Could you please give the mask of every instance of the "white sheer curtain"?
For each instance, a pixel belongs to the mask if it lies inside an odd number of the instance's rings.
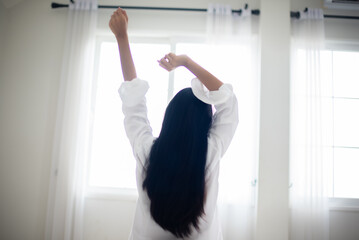
[[[82,169],[86,169],[87,141],[89,137],[87,135],[88,121],[90,113],[89,95],[93,73],[94,51],[96,24],[96,18],[97,0],[76,0],[74,4],[70,4],[62,70],[59,87],[59,91],[54,141],[53,145],[52,166],[50,180],[46,232],[45,238],[53,240],[74,239],[78,240],[82,239],[82,219],[84,198],[83,197],[84,183],[86,172]]]
[[[223,59],[224,63],[232,60],[239,63],[237,67],[231,75],[225,77],[226,81],[230,80],[239,102],[239,116],[240,120],[236,133],[230,146],[227,152],[221,161],[219,197],[219,203],[218,207],[221,218],[223,235],[224,239],[232,239],[245,240],[254,239],[255,217],[256,169],[258,154],[259,101],[259,78],[258,35],[254,33],[258,30],[258,18],[251,15],[251,9],[242,9],[242,15],[232,14],[231,6],[225,5],[215,4],[209,6],[207,20],[207,36],[209,44],[216,46],[221,45],[229,46],[240,49],[239,54],[235,50],[236,55],[232,54],[229,58]]]
[[[330,120],[324,117],[329,109],[326,107],[325,92],[330,86],[323,77],[320,58],[324,45],[324,27],[322,10],[318,9],[308,9],[308,11],[301,13],[301,19],[292,21],[292,58],[291,81],[291,99],[290,174],[291,185],[290,186],[290,200],[291,220],[290,239],[310,239],[317,240],[328,239],[328,208],[327,203],[329,178],[328,171],[328,167],[331,162],[332,155],[330,146],[331,144],[332,134],[324,129],[328,129],[326,126]]]

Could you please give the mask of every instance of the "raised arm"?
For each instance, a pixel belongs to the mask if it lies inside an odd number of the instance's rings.
[[[116,37],[119,49],[122,70],[123,76],[125,81],[130,81],[137,77],[135,66],[132,57],[130,49],[127,31],[128,21],[128,17],[126,11],[120,8],[118,8],[113,14],[110,19],[109,26],[112,31]]]
[[[209,136],[209,143],[214,144],[217,153],[222,157],[226,151],[234,135],[238,122],[238,105],[236,97],[233,92],[232,86],[229,84],[224,84],[218,79],[206,70],[185,55],[177,55],[170,53],[158,61],[160,66],[169,71],[171,71],[180,66],[184,66],[196,76],[206,87],[209,91],[215,91],[210,96],[206,96],[207,103],[213,104],[216,108],[216,112],[213,118],[213,121]],[[207,165],[215,166],[215,163],[220,159],[216,158],[207,160]],[[203,91],[202,95],[206,95]]]
[[[208,90],[213,91],[217,90],[224,84],[220,80],[206,70],[186,55],[178,55],[178,56],[172,53],[170,53],[158,61],[160,65],[160,66],[169,71],[171,71],[180,66],[184,66],[185,67],[190,71],[205,85]]]

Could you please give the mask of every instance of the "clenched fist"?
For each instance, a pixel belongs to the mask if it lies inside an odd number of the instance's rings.
[[[111,30],[117,38],[122,38],[127,37],[127,36],[128,17],[126,11],[120,8],[118,8],[112,15],[110,20],[109,22],[109,26]]]

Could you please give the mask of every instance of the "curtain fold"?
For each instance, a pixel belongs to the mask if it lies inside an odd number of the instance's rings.
[[[296,239],[300,240],[308,239],[319,240],[328,239],[328,225],[329,221],[327,200],[329,187],[329,176],[328,167],[332,161],[331,137],[331,133],[323,130],[327,124],[328,118],[324,118],[326,109],[323,89],[327,89],[326,82],[323,78],[320,58],[322,50],[324,50],[324,33],[323,12],[319,9],[309,9],[301,14],[300,20],[292,20],[292,36],[291,91],[291,120],[290,143],[290,212],[291,216],[290,223],[290,239],[294,240]]]
[[[256,196],[256,187],[259,135],[259,56],[258,25],[258,16],[251,16],[251,9],[242,9],[242,15],[233,14],[230,5],[213,4],[209,6],[207,16],[207,43],[215,47],[224,46],[240,49],[240,54],[231,56],[223,61],[232,61],[240,62],[242,66],[238,66],[236,74],[225,78],[230,80],[238,99],[240,120],[236,133],[227,152],[221,161],[221,165],[219,181],[219,185],[218,208],[221,219],[223,236],[224,239],[230,239],[247,240],[254,239],[255,222],[256,210],[255,206]]]
[[[218,4],[209,4],[207,12],[207,42],[210,44],[238,44],[244,40],[249,42],[253,37],[252,33],[257,31],[258,27],[258,17],[251,15],[251,9],[240,9],[243,11],[240,15],[236,13],[232,13],[232,9],[230,5]]]
[[[77,0],[74,4],[70,4],[68,16],[67,31],[65,39],[65,44],[59,90],[56,121],[52,155],[52,166],[50,180],[48,206],[45,239],[57,240],[64,239],[68,240],[73,239],[79,240],[82,239],[82,221],[84,197],[84,183],[86,176],[86,164],[88,131],[87,130],[89,122],[90,108],[90,90],[93,72],[94,52],[96,25],[96,18],[97,0]]]

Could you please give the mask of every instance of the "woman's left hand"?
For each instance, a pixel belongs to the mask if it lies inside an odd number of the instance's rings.
[[[168,71],[171,71],[180,66],[185,66],[188,60],[189,59],[187,55],[177,55],[173,53],[168,53],[170,54],[166,54],[161,60],[158,60],[159,65]]]

